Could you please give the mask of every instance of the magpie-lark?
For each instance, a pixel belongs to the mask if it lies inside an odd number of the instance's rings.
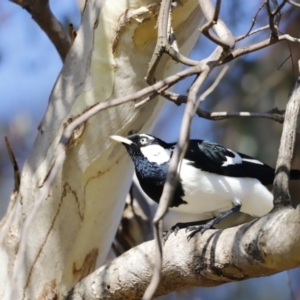
[[[273,207],[273,195],[265,186],[273,183],[275,175],[275,170],[262,162],[249,156],[225,148],[219,144],[201,140],[190,140],[185,156],[182,162],[175,194],[171,203],[170,208],[177,211],[202,214],[199,222],[179,223],[172,227],[165,236],[165,241],[172,232],[176,233],[182,227],[191,232],[188,238],[192,237],[198,232],[202,233],[213,226],[232,213],[240,211],[255,217],[259,217],[268,213]],[[134,134],[126,138],[119,136],[111,136],[112,139],[123,144],[128,152],[135,166],[136,175],[143,190],[151,199],[158,203],[160,199],[166,178],[170,160],[176,143],[168,143],[148,134]],[[300,179],[300,170],[291,170],[289,179]]]

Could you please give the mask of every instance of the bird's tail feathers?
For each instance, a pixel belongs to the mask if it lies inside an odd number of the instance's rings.
[[[300,170],[298,170],[292,169],[290,172],[290,179],[293,180],[299,180],[300,178]]]

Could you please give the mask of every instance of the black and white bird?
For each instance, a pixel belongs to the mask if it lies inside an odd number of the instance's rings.
[[[232,213],[240,211],[255,217],[260,217],[270,212],[273,207],[273,194],[264,186],[272,184],[275,176],[275,170],[262,162],[249,156],[225,148],[219,144],[201,140],[190,140],[185,156],[182,162],[174,197],[169,208],[180,212],[197,213],[201,215],[200,221],[185,223],[179,223],[172,227],[166,238],[173,232],[177,233],[180,228],[187,228],[190,232],[189,239],[198,232],[202,233],[213,226]],[[134,164],[137,177],[144,192],[153,200],[158,203],[162,193],[173,151],[176,143],[167,143],[158,138],[148,134],[134,134],[126,138],[114,135],[110,138],[124,145]],[[290,179],[300,179],[300,170],[291,170]]]

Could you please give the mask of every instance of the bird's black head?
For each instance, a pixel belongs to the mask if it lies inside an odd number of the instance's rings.
[[[135,166],[136,174],[142,188],[145,193],[152,199],[157,202],[159,202],[167,175],[169,164],[175,144],[176,143],[169,144],[155,137],[148,134],[133,134],[126,138],[118,136],[111,136],[111,138],[123,144],[126,148]],[[181,185],[176,189],[173,205],[177,206],[185,202],[180,198],[184,195]]]
[[[150,162],[152,162],[160,165],[169,161],[170,160],[172,148],[171,145],[151,135],[147,134],[133,134],[126,138],[119,136],[111,136],[111,138],[118,142],[121,142],[126,148],[134,163],[136,164],[136,159],[146,159]]]

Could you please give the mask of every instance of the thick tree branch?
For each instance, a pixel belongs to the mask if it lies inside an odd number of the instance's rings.
[[[271,275],[300,265],[300,238],[299,234],[300,226],[299,220],[300,216],[300,206],[296,209],[287,208],[270,214],[246,224],[224,230],[208,230],[202,235],[197,235],[188,242],[184,230],[180,230],[177,236],[171,235],[165,245],[161,281],[156,292],[155,296],[166,294],[176,290],[180,290],[191,287],[200,286],[211,287],[234,281],[238,281],[251,278]],[[130,300],[141,299],[143,292],[150,280],[153,271],[154,249],[154,241],[150,241],[133,248],[110,263],[100,268],[76,285],[69,293],[65,300],[98,299],[126,299]]]
[[[62,25],[56,18],[53,14],[49,6],[48,0],[10,0],[13,2],[21,6],[29,12],[32,16],[32,17],[41,28],[48,36],[56,48],[62,60],[65,61],[66,56],[70,48],[71,44],[71,39],[64,29]]]
[[[289,192],[289,176],[295,141],[297,128],[297,124],[300,107],[300,59],[298,63],[299,72],[298,77],[286,107],[285,119],[283,127],[279,150],[278,157],[276,165],[276,174],[273,191],[274,193],[274,207],[276,208],[284,206],[291,205],[291,198]]]

